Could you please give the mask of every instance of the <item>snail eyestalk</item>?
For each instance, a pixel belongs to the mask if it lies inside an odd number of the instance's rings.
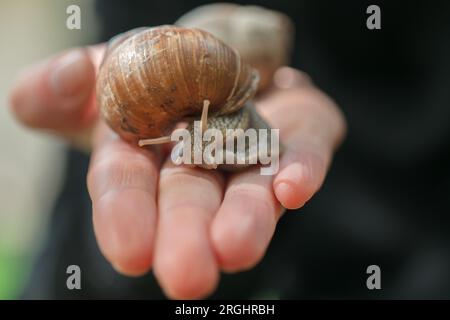
[[[204,100],[203,103],[203,108],[201,116],[201,133],[203,134],[207,127],[208,113],[209,106],[210,102],[209,100]]]
[[[168,143],[171,142],[171,136],[163,136],[165,137],[161,137],[152,139],[142,139],[138,141],[138,145],[141,147],[147,145],[151,145]]]

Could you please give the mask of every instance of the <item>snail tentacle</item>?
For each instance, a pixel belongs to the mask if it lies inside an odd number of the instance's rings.
[[[165,136],[163,137],[147,139],[141,139],[138,141],[138,145],[141,147],[145,146],[146,145],[151,145],[169,143],[171,140],[171,136]]]
[[[208,100],[204,100],[203,105],[203,107],[201,117],[201,133],[203,134],[206,129],[207,129],[208,111],[210,103],[210,101]]]

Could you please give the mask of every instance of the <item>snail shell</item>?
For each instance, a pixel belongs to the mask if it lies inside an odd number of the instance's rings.
[[[265,90],[272,83],[273,75],[278,68],[289,63],[290,55],[294,40],[295,27],[290,18],[286,15],[280,12],[253,5],[247,6],[228,3],[216,3],[200,6],[190,11],[178,19],[175,24],[183,27],[198,28],[209,32],[239,52],[243,59],[259,71],[260,78],[259,91]]]
[[[111,128],[127,141],[134,142],[140,139],[161,137],[170,134],[175,124],[187,118],[200,116],[204,100],[210,101],[209,115],[213,117],[235,112],[254,96],[258,86],[259,73],[243,61],[239,53],[206,31],[169,26],[162,26],[151,28],[141,28],[112,39],[100,69],[97,81],[97,100],[102,115]]]

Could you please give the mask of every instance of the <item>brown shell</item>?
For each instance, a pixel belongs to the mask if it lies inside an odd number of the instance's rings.
[[[253,5],[241,5],[229,3],[214,3],[200,6],[186,13],[177,20],[175,24],[182,27],[197,28],[209,32],[239,52],[243,59],[259,71],[260,79],[259,88],[261,92],[272,84],[273,75],[279,67],[289,64],[291,51],[293,45],[295,29],[294,24],[288,16],[280,12]]]
[[[204,100],[210,100],[209,116],[234,112],[242,107],[255,93],[258,83],[258,73],[242,60],[238,53],[206,31],[168,26],[161,26],[132,32],[113,40],[100,69],[97,81],[97,101],[102,115],[111,128],[127,141],[137,141],[138,139],[155,138],[168,135],[176,123],[187,117],[200,116]]]

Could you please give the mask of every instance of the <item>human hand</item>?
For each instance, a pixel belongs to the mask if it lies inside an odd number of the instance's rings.
[[[25,71],[16,82],[11,94],[11,106],[16,117],[28,127],[50,131],[85,149],[92,149],[92,155],[87,181],[93,207],[93,221],[98,244],[106,259],[121,273],[132,276],[140,275],[152,268],[163,290],[171,298],[203,298],[213,291],[219,280],[219,271],[234,272],[252,268],[262,259],[284,208],[293,209],[302,207],[321,186],[335,150],[345,134],[345,120],[334,102],[314,86],[305,74],[290,68],[280,68],[275,78],[276,88],[256,102],[257,109],[273,128],[279,128],[281,142],[286,148],[280,160],[280,171],[274,176],[261,176],[256,166],[240,173],[227,174],[217,171],[173,165],[166,147],[141,148],[129,144],[119,138],[99,119],[95,99],[95,75],[104,52],[104,45],[82,49],[74,49],[45,61]]]

